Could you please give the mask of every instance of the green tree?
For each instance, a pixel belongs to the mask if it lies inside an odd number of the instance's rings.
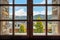
[[[20,33],[24,33],[25,32],[24,29],[25,29],[24,26],[25,28],[24,24],[21,24],[20,27],[19,31]]]
[[[41,21],[37,21],[35,25],[34,25],[36,29],[35,30],[36,33],[43,33],[44,31],[43,27],[43,23]],[[40,16],[38,16],[37,20],[41,20]]]

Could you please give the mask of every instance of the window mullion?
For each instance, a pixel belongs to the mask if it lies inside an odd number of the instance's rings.
[[[13,22],[13,28],[12,26],[13,30],[13,37],[14,35],[14,0],[13,1],[13,20],[12,18]]]
[[[46,1],[46,37],[47,35],[47,0]]]
[[[27,11],[28,15],[27,13],[28,17],[28,23],[27,26],[28,24],[27,30],[28,28],[28,32],[29,38],[33,36],[33,0],[27,0],[27,6],[28,4],[27,9]]]

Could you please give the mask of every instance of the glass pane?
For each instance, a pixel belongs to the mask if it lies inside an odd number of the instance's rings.
[[[16,6],[15,9],[15,19],[24,20],[28,19],[27,18],[27,8],[24,6]]]
[[[27,4],[27,0],[15,0],[15,4]]]
[[[54,21],[49,21],[48,24],[48,35],[60,35],[60,22]]]
[[[12,15],[13,9],[12,11],[12,6],[0,6],[1,10],[0,8],[0,19],[5,19],[3,20],[8,19],[12,19]]]
[[[46,23],[43,21],[34,21],[33,24],[33,35],[45,35],[46,31],[45,27]]]
[[[33,0],[33,4],[45,4],[45,0]]]
[[[48,4],[60,4],[60,0],[47,0],[48,2]]]
[[[46,9],[45,6],[34,6],[33,9],[33,20],[41,20],[46,19],[46,16],[45,18],[46,11],[45,13]],[[41,19],[39,19],[39,18],[40,18]]]
[[[59,12],[60,8],[59,6],[48,6],[48,12],[47,10],[48,14],[48,20],[54,20],[52,19],[56,20],[60,20],[60,10]]]
[[[12,22],[10,21],[0,21],[0,35],[12,35]]]
[[[13,0],[0,0],[0,4],[13,4]]]
[[[14,31],[15,35],[27,35],[27,22],[25,21],[16,21],[15,23],[15,27]]]

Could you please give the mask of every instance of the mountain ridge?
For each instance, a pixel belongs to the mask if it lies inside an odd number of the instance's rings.
[[[34,15],[33,18],[33,19],[37,19],[38,16],[40,16],[41,19],[46,19],[46,16],[45,15],[37,14],[39,15]],[[15,16],[15,19],[21,19],[22,20],[23,19],[27,19],[27,16]],[[52,15],[47,15],[48,19],[51,19],[52,17]],[[12,19],[12,15],[11,16],[10,14],[9,19]]]

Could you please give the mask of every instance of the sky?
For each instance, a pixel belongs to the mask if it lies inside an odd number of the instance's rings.
[[[15,15],[20,16],[27,16],[27,7],[25,5],[24,7],[20,6],[16,6],[15,9]],[[37,15],[40,14],[45,15],[46,13],[45,14],[46,9],[45,11],[46,7],[44,6],[34,6],[33,9],[33,15]],[[27,0],[15,0],[15,4],[27,4]],[[45,4],[45,0],[40,0],[36,1],[38,0],[33,0],[33,4]],[[52,7],[48,6],[48,15],[51,15],[52,13]],[[9,6],[9,11],[10,15],[11,15],[13,11],[11,6],[10,8]],[[51,4],[52,2],[52,0],[48,0],[48,4]],[[12,0],[9,0],[9,4],[12,4]]]

